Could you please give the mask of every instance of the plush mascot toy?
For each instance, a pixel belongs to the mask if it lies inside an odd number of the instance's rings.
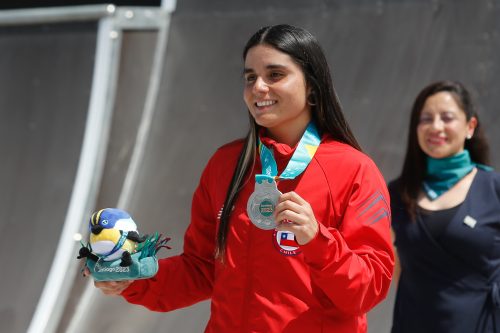
[[[101,281],[147,278],[156,274],[158,267],[156,254],[160,248],[169,248],[166,244],[170,238],[163,238],[158,234],[140,236],[135,222],[127,212],[117,208],[104,208],[92,214],[89,224],[89,241],[86,245],[82,243],[79,253],[78,259],[86,258],[86,265],[95,279]]]

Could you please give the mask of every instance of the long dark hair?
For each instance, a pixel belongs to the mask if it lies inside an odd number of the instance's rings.
[[[333,139],[347,144],[361,151],[361,149],[350,128],[343,114],[341,106],[333,85],[328,64],[321,47],[315,38],[307,30],[284,24],[264,27],[258,30],[248,41],[243,52],[243,60],[245,60],[248,52],[252,47],[262,44],[270,46],[290,56],[301,68],[304,74],[307,85],[311,90],[308,100],[312,106],[312,117],[318,128],[320,134],[328,133]],[[244,186],[245,177],[255,164],[256,156],[256,141],[259,127],[249,112],[250,122],[250,128],[238,160],[237,165],[228,189],[220,220],[217,236],[217,244],[215,256],[223,261],[225,252],[226,240],[231,210],[240,190]]]
[[[468,150],[474,162],[487,165],[490,164],[489,150],[489,146],[479,120],[478,114],[469,92],[460,82],[444,80],[432,83],[426,87],[419,93],[414,102],[411,113],[406,154],[402,171],[400,176],[399,189],[403,201],[410,216],[414,219],[416,210],[416,201],[426,174],[426,155],[419,145],[417,135],[417,129],[422,110],[427,99],[434,94],[441,92],[449,92],[454,98],[456,102],[466,115],[467,122],[474,116],[477,120],[477,124],[472,138],[465,141],[464,148]]]

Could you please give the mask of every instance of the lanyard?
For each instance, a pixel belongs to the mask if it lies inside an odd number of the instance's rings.
[[[262,174],[256,174],[256,183],[261,183],[265,179],[269,181],[289,179],[293,179],[300,175],[307,167],[317,150],[321,140],[316,127],[313,122],[310,122],[301,138],[295,151],[285,169],[280,176],[277,175],[278,171],[277,164],[274,158],[273,152],[262,143],[259,137],[258,144],[262,168]]]
[[[123,245],[127,239],[128,233],[128,231],[122,231],[120,230],[121,235],[119,239],[113,248],[107,253],[100,255],[100,257],[105,259],[106,258],[110,256],[119,250]]]

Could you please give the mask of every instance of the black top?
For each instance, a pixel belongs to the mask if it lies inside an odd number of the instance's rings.
[[[463,203],[457,207],[455,213],[444,214],[442,224],[437,232],[440,236],[436,239],[428,225],[423,221],[426,217],[419,208],[417,212],[416,221],[411,221],[401,201],[397,181],[391,182],[388,187],[391,195],[392,226],[396,236],[396,245],[402,270],[398,286],[394,311],[392,333],[500,333],[500,174],[478,170],[465,199]]]
[[[437,240],[439,240],[449,223],[452,219],[459,209],[461,205],[459,205],[454,207],[446,209],[440,210],[429,210],[419,207],[417,208],[421,217],[423,222],[427,227],[432,237],[433,237]]]

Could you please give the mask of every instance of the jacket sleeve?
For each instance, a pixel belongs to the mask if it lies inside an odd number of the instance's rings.
[[[211,297],[213,283],[214,255],[216,221],[210,208],[210,196],[208,191],[209,167],[208,165],[202,176],[199,184],[193,196],[191,212],[191,222],[185,234],[183,254],[176,256],[159,260],[159,271],[153,278],[135,281],[121,294],[128,302],[142,305],[153,311],[168,311],[188,306]]]
[[[302,247],[306,263],[310,266],[313,283],[317,285],[338,310],[351,314],[359,315],[367,312],[387,296],[391,280],[394,266],[394,255],[392,247],[390,231],[390,209],[389,198],[386,185],[374,163],[370,160],[359,166],[354,175],[352,182],[344,186],[342,193],[332,194],[332,199],[343,203],[335,206],[340,208],[340,222],[338,227],[327,227],[327,223],[319,223],[320,228],[316,237],[309,243]]]

